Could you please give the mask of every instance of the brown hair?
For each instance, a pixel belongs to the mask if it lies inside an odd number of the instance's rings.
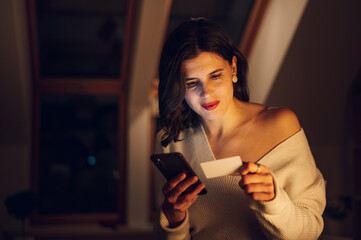
[[[211,52],[220,56],[231,64],[234,55],[237,59],[237,73],[238,81],[234,85],[234,96],[242,101],[249,101],[249,97],[247,85],[247,76],[248,66],[247,61],[222,28],[207,19],[201,18],[189,20],[183,23],[172,32],[166,41],[163,48],[159,66],[159,85],[158,89],[159,103],[160,120],[165,133],[162,138],[162,145],[166,146],[172,141],[178,141],[179,134],[186,128],[200,125],[200,118],[187,104],[184,99],[186,89],[184,80],[182,76],[182,63],[187,60],[194,58],[202,52]]]

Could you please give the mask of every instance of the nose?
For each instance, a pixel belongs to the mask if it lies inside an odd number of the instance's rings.
[[[214,91],[214,86],[207,81],[208,82],[204,82],[202,85],[201,93],[201,97],[205,97],[206,98],[212,95]]]

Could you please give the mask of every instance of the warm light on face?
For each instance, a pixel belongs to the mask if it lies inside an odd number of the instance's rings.
[[[210,120],[218,118],[224,115],[232,101],[233,97],[233,92],[232,75],[236,69],[235,64],[230,65],[225,59],[214,53],[206,52],[201,52],[198,56],[183,63],[183,70],[186,88],[185,99],[190,108],[200,116],[204,120]]]

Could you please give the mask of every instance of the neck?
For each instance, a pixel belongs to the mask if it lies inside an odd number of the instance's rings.
[[[245,116],[246,115],[242,114],[243,110],[243,106],[242,102],[236,99],[235,98],[233,102],[223,117],[219,119],[211,120],[202,120],[202,124],[208,137],[221,137],[227,135],[231,133],[236,129],[240,127],[245,120]]]

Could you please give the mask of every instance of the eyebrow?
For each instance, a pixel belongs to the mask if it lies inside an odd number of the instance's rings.
[[[209,73],[208,75],[211,75],[221,71],[224,71],[224,69],[222,68],[218,69],[217,69]],[[185,81],[188,81],[193,80],[198,78],[185,78]]]

